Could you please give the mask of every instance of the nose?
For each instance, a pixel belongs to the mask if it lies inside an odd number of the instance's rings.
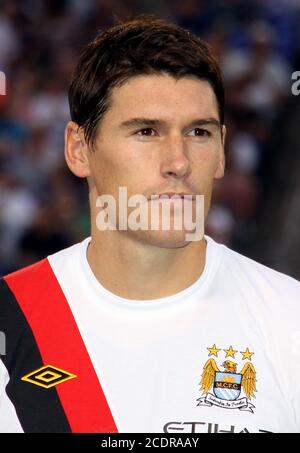
[[[165,140],[161,154],[162,159],[161,164],[161,171],[162,175],[166,178],[183,179],[189,175],[191,171],[190,160],[188,155],[187,144],[185,144],[183,138],[179,136],[171,137]]]

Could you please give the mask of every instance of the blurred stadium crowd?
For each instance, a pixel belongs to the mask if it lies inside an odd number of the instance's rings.
[[[81,240],[89,234],[89,213],[86,183],[72,176],[66,167],[63,156],[64,128],[69,116],[67,89],[71,73],[82,47],[94,37],[97,31],[112,25],[116,16],[120,19],[129,19],[140,13],[153,13],[172,20],[203,38],[211,45],[221,64],[226,84],[227,166],[226,176],[215,186],[214,201],[207,223],[207,234],[241,252],[249,251],[255,240],[258,227],[257,221],[268,182],[268,168],[272,155],[270,141],[279,118],[285,110],[290,98],[291,75],[299,58],[299,46],[300,0],[294,0],[201,0],[168,1],[66,0],[12,0],[0,2],[0,68],[7,76],[7,95],[0,97],[0,276]]]

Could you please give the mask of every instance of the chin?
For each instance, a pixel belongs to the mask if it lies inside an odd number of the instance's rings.
[[[186,231],[164,231],[160,230],[156,231],[144,231],[138,230],[140,231],[131,231],[130,236],[143,243],[162,248],[179,248],[187,246],[191,242],[186,240]]]

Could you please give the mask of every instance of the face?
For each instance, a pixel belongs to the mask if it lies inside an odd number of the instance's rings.
[[[88,151],[89,179],[92,204],[99,195],[110,194],[118,200],[119,187],[127,187],[128,197],[139,193],[147,198],[147,207],[149,214],[153,208],[150,201],[151,196],[166,193],[178,193],[204,195],[206,216],[210,203],[214,178],[222,178],[224,171],[224,163],[223,140],[225,132],[220,125],[216,97],[209,83],[192,77],[186,77],[178,80],[166,75],[148,75],[134,77],[120,87],[114,88],[111,95],[110,107],[101,121],[97,134],[94,151]],[[117,231],[116,234],[128,234],[132,239],[163,247],[181,247],[186,245],[184,228],[180,231],[173,228],[166,232],[161,228],[162,214],[160,209],[159,230]],[[176,210],[174,206],[171,210],[171,216],[176,216]]]

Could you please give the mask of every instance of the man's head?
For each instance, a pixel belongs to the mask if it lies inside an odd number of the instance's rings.
[[[69,98],[71,117],[73,121],[83,128],[87,142],[93,144],[101,120],[108,109],[113,88],[120,86],[133,77],[140,75],[151,75],[164,73],[177,79],[187,76],[194,76],[202,80],[207,80],[211,85],[217,100],[220,123],[224,124],[224,91],[221,74],[217,63],[211,54],[206,44],[191,33],[169,22],[149,16],[142,16],[141,18],[111,28],[98,36],[83,52],[75,69],[69,91]]]
[[[128,195],[141,194],[148,198],[153,194],[159,194],[168,192],[201,194],[205,196],[205,212],[209,208],[213,179],[222,177],[224,169],[224,92],[221,74],[217,63],[204,43],[188,31],[166,21],[149,17],[143,17],[136,20],[116,26],[99,35],[84,51],[74,72],[69,92],[70,109],[72,122],[66,127],[66,159],[71,170],[78,176],[88,178],[92,204],[99,195],[110,194],[118,198],[118,187],[128,187]],[[148,232],[147,240],[168,244],[182,244],[182,236],[174,230],[172,236],[166,232]],[[145,238],[146,233],[136,232],[135,236]]]

